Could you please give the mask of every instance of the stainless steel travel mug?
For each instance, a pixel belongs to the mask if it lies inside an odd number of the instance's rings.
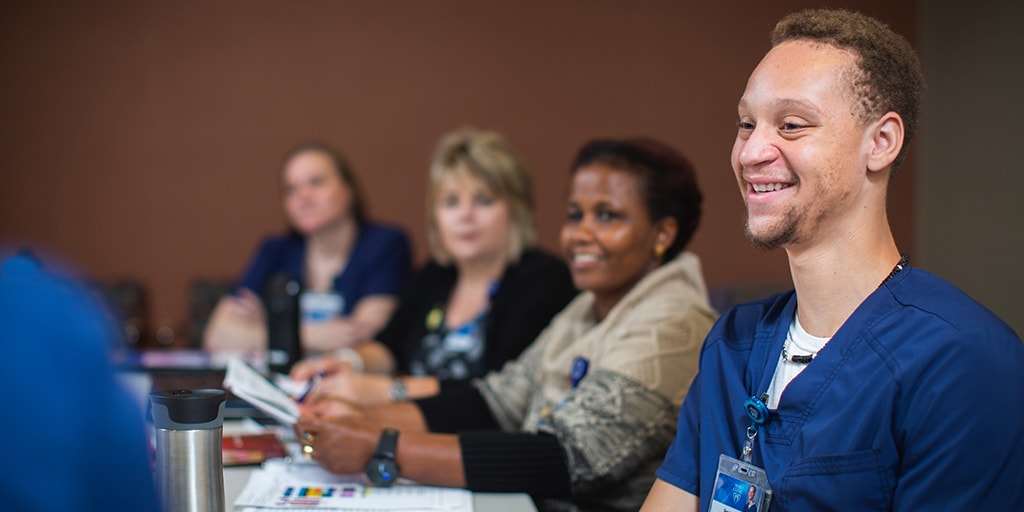
[[[222,447],[223,409],[227,394],[222,389],[197,389],[192,390],[158,391],[150,393],[151,407],[156,437],[156,485],[165,512],[225,512]]]

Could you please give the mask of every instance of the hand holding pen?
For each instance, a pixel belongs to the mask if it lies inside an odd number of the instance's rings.
[[[296,403],[303,404],[308,399],[313,391],[326,374],[326,372],[322,370],[317,372],[309,379],[306,387],[302,394],[296,399]]]
[[[363,413],[358,406],[338,397],[327,395],[328,400],[320,400],[319,394],[324,391],[331,392],[326,389],[320,389],[321,382],[327,377],[326,372],[320,370],[309,381],[304,391],[296,400],[300,411],[303,416],[328,417],[362,417]],[[343,385],[350,379],[346,378],[354,375],[361,376],[361,374],[353,374],[345,372],[333,374],[324,384],[329,388],[333,381],[341,379]]]

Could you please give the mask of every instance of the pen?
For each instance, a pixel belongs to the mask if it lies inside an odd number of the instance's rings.
[[[325,375],[325,371],[318,371],[314,376],[310,378],[306,388],[304,392],[297,398],[297,403],[303,403],[308,397],[312,391],[319,382]]]

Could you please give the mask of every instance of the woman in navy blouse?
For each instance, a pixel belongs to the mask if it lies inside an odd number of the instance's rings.
[[[411,266],[410,246],[406,234],[398,228],[370,222],[366,219],[365,202],[350,167],[340,154],[323,143],[306,143],[291,150],[285,157],[281,176],[283,208],[291,230],[285,235],[269,237],[263,241],[248,267],[235,293],[222,298],[213,313],[204,335],[204,346],[209,349],[260,350],[267,348],[266,313],[260,298],[272,277],[282,274],[301,283],[300,309],[302,314],[301,335],[303,349],[308,352],[323,352],[349,346],[373,336],[387,321],[393,312]]]

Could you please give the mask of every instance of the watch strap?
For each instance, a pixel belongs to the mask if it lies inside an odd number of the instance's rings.
[[[400,475],[396,460],[397,440],[399,432],[393,429],[384,429],[375,451],[365,467],[365,472],[369,481],[376,485],[385,487],[393,485]]]
[[[392,459],[396,459],[397,445],[397,440],[399,433],[397,430],[389,428],[385,428],[382,432],[379,442],[374,453],[374,457],[384,457]]]

